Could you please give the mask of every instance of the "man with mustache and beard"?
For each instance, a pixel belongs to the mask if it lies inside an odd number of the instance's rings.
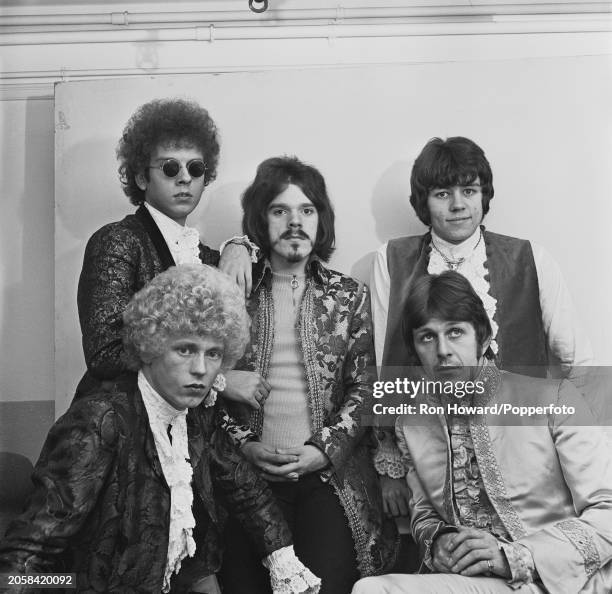
[[[247,306],[252,321],[251,344],[237,368],[250,372],[267,383],[261,410],[233,410],[234,417],[250,424],[250,433],[229,427],[244,456],[264,472],[292,530],[296,552],[322,581],[322,594],[348,594],[357,578],[381,573],[394,561],[397,538],[394,524],[383,519],[380,489],[370,454],[371,429],[361,426],[361,413],[371,407],[374,353],[368,289],[357,281],[323,266],[332,254],[335,237],[333,211],[321,172],[293,157],[270,158],[259,165],[255,179],[243,195],[243,231],[260,246],[266,259],[254,267],[254,289]],[[226,594],[254,594],[270,592],[265,572],[239,526],[230,525],[226,534],[226,557],[221,575]]]

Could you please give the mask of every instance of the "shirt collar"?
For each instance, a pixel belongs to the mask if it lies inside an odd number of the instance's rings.
[[[163,213],[146,202],[144,204],[154,220],[166,242],[169,246],[174,245],[186,237],[195,233],[199,239],[199,233],[192,227],[181,225]]]
[[[458,244],[454,244],[447,241],[438,236],[432,228],[431,231],[431,236],[437,248],[447,255],[449,255],[454,259],[471,255],[480,240],[482,229],[479,225],[472,235]]]
[[[180,411],[176,409],[167,402],[150,384],[141,369],[138,373],[138,387],[141,393],[149,418],[150,423],[158,422],[165,427],[174,423],[181,417],[186,417],[187,413],[187,409]]]

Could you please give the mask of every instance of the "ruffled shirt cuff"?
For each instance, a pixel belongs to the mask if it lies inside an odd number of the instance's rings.
[[[231,243],[244,246],[249,253],[252,263],[254,264],[258,262],[260,253],[260,249],[255,243],[251,241],[247,235],[237,236],[232,237],[225,241],[221,243],[219,251],[222,255],[224,249],[227,245]]]
[[[517,589],[534,581],[537,575],[534,561],[530,550],[526,547],[518,543],[508,543],[500,542],[499,547],[507,559],[511,574],[511,578],[507,583],[513,589]]]
[[[395,479],[402,478],[407,474],[406,465],[401,452],[395,442],[393,433],[383,430],[379,430],[376,437],[377,441],[377,446],[373,456],[373,464],[376,470],[379,475],[385,475]]]
[[[385,475],[391,477],[389,478],[397,479],[405,477],[406,471],[402,458],[390,452],[377,452],[374,457],[373,463],[375,468],[379,475]]]
[[[262,563],[269,570],[272,589],[274,594],[315,594],[319,592],[321,584],[321,580],[316,576],[305,566],[302,563],[295,554],[293,546],[286,546],[275,551],[263,559]]]

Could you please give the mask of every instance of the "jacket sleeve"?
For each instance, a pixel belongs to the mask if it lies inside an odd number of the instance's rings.
[[[292,544],[291,534],[282,512],[266,482],[258,471],[246,460],[239,453],[224,430],[218,428],[213,435],[212,461],[211,468],[216,490],[221,492],[223,499],[249,535],[262,559],[278,549]]]
[[[123,324],[122,315],[131,298],[141,287],[138,281],[138,263],[141,251],[138,238],[130,230],[114,225],[108,225],[97,231],[90,239],[86,247],[78,288],[78,307],[84,353],[87,366],[90,372],[100,380],[113,379],[126,370],[126,366],[122,359],[123,349],[121,335]]]
[[[609,444],[602,429],[593,417],[587,404],[572,383],[566,380],[560,384],[557,407],[575,407],[575,414],[558,414],[551,417],[550,424],[551,434],[567,487],[570,490],[576,515],[550,525],[517,541],[531,551],[539,577],[549,591],[564,594],[580,592],[587,581],[612,559],[612,457]]]
[[[221,429],[225,432],[236,447],[239,447],[249,441],[257,441],[258,437],[251,429],[248,423],[241,424],[223,407],[219,407],[218,423]]]
[[[366,431],[361,422],[361,416],[371,409],[374,366],[374,350],[369,293],[365,284],[357,296],[355,309],[349,320],[349,330],[342,378],[343,402],[328,424],[313,434],[307,443],[316,446],[326,454],[330,461],[334,471],[341,469],[345,462],[351,455],[354,448]]]
[[[420,557],[425,565],[432,571],[432,547],[436,537],[446,532],[456,531],[455,526],[444,519],[433,506],[424,488],[416,470],[409,448],[400,425],[401,416],[396,422],[396,434],[398,448],[402,456],[403,463],[406,469],[406,479],[410,494],[409,504],[411,525],[411,532],[419,548]]]
[[[61,567],[61,560],[73,537],[78,533],[95,506],[115,456],[116,444],[116,416],[109,403],[102,401],[86,402],[76,401],[67,413],[57,421],[50,431],[32,476],[34,490],[24,513],[11,523],[4,539],[0,544],[0,570],[21,573],[60,571],[70,569]]]

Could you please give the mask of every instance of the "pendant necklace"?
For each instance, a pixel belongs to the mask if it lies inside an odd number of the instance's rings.
[[[441,256],[447,266],[449,270],[457,271],[460,266],[466,261],[467,256],[456,259],[453,259],[444,254],[436,245],[432,237],[431,242],[432,248]],[[475,251],[479,245],[482,239],[482,232],[481,230],[479,238],[471,253]]]
[[[306,275],[286,274],[274,272],[272,274],[280,278],[286,278],[291,276],[291,281],[290,279],[289,284],[292,290],[292,301],[294,309],[298,309],[299,301],[296,297],[296,293],[300,286],[300,281],[304,279]]]

